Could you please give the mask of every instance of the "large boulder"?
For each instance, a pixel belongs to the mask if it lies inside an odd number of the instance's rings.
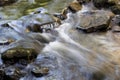
[[[79,22],[77,23],[79,23],[77,28],[82,30],[86,32],[91,32],[107,30],[109,27],[109,25],[113,16],[115,15],[111,13],[113,12],[111,12],[102,10],[97,10],[93,11],[89,11],[78,14],[79,16]]]
[[[17,48],[13,48],[8,50],[1,54],[3,55],[1,57],[2,59],[5,64],[10,64],[19,63],[24,65],[28,64],[25,62],[29,62],[35,59],[36,58],[38,53],[33,49],[32,48],[28,48],[16,47]]]

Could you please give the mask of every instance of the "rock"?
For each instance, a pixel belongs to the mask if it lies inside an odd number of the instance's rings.
[[[7,80],[18,80],[22,77],[26,75],[20,71],[21,70],[15,67],[11,66],[9,67],[8,67],[4,69],[5,71],[5,75],[4,79]]]
[[[112,20],[112,24],[115,25],[116,25],[120,26],[120,15],[115,15],[115,16]]]
[[[116,14],[120,14],[120,3],[119,5],[120,1],[118,0],[77,0],[80,4],[84,4],[88,3],[92,1],[95,7],[99,9],[104,9],[102,8],[110,10],[114,13]]]
[[[18,0],[0,0],[0,6],[3,6],[8,5],[17,1]]]
[[[82,6],[78,1],[74,1],[70,3],[67,8],[69,8],[67,9],[74,13],[79,11],[80,9],[81,11]]]
[[[93,0],[93,2],[94,6],[100,9],[100,8],[104,8],[109,6],[105,4],[109,3],[108,2],[108,0]]]
[[[37,32],[41,33],[42,32],[46,32],[46,30],[54,29],[55,27],[59,26],[59,22],[58,24],[53,17],[51,17],[53,16],[47,13],[34,13],[36,14],[32,14],[25,16],[24,16],[17,20],[13,20],[13,21],[7,23],[9,26],[10,27],[16,31],[20,33],[33,32]]]
[[[0,69],[0,79],[3,80],[5,76],[5,73],[3,69]]]
[[[76,0],[81,4],[85,4],[90,2],[91,1],[93,0]]]
[[[79,25],[77,28],[84,31],[85,32],[91,32],[100,31],[104,31],[108,29],[110,24],[110,22],[112,18],[114,15],[113,13],[112,15],[112,12],[101,10],[96,10],[92,11],[85,12],[78,14],[79,16],[79,23],[78,21]]]
[[[57,20],[60,24],[62,22],[59,20],[65,20],[67,17],[67,13],[71,12],[74,13],[75,13],[82,9],[82,6],[78,1],[74,0],[73,2],[69,3],[69,5],[63,9],[61,13],[56,13],[52,15],[56,18],[56,22]]]
[[[37,24],[29,25],[27,29],[27,31],[37,32],[41,33],[46,32],[48,32],[54,29],[56,25],[60,25],[56,22],[47,22],[49,23]]]
[[[44,67],[42,68],[36,67],[32,69],[31,73],[36,77],[42,77],[48,74],[49,73],[49,69]]]
[[[120,14],[120,5],[114,5],[116,6],[111,6],[110,9],[114,14]]]
[[[120,32],[120,15],[116,15],[112,20],[111,24],[112,26],[112,31],[115,32]]]
[[[20,77],[24,77],[26,75],[25,71],[23,71],[16,67],[12,66],[6,67],[3,65],[1,66],[0,67],[0,80],[19,80]]]
[[[27,31],[38,32],[42,33],[43,31],[43,30],[40,26],[40,24],[33,24],[32,26],[30,25],[28,26]]]
[[[120,2],[119,0],[93,0],[93,2],[96,8],[100,9],[105,8],[105,9],[109,9],[115,14],[120,14],[120,6],[119,2]]]
[[[39,8],[35,9],[33,13],[31,14],[36,14],[43,13],[44,14],[49,12],[44,8],[42,7]]]
[[[103,0],[93,0],[93,5],[94,3],[95,7],[99,9],[104,8],[108,8],[117,4],[116,3],[115,1]]]
[[[42,34],[36,33],[32,33],[30,34],[29,35],[29,36],[38,41],[42,43],[46,43],[45,44],[50,42],[50,40],[44,36],[40,35]]]
[[[0,45],[8,45],[13,42],[15,41],[12,39],[7,39],[3,37],[3,39],[1,36],[0,41]]]
[[[93,73],[92,76],[92,80],[104,80],[105,78],[105,74],[99,71],[97,71]]]
[[[3,53],[2,54],[1,59],[2,57],[3,63],[7,64],[11,64],[18,63],[18,62],[22,64],[24,64],[25,63],[26,65],[26,62],[30,62],[31,59],[31,61],[34,60],[36,58],[38,53],[33,49],[29,48],[15,47],[17,48],[13,48],[8,50]],[[21,62],[22,59],[22,63]]]
[[[108,0],[108,3],[115,3],[113,4],[118,5],[120,1],[120,0]]]
[[[112,31],[115,32],[120,32],[120,26],[113,26]]]

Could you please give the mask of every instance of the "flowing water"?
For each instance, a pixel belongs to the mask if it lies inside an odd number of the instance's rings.
[[[37,58],[35,62],[30,64],[25,68],[28,70],[28,74],[24,77],[19,80],[120,80],[120,44],[119,33],[112,33],[111,31],[105,32],[93,33],[87,34],[82,32],[75,29],[74,30],[73,24],[72,24],[68,22],[63,24],[58,28],[57,28],[50,33],[35,33],[21,34],[17,32],[10,29],[2,29],[1,27],[1,32],[0,36],[2,37],[6,36],[7,38],[11,37],[17,41],[13,43],[8,46],[4,46],[0,49],[1,53],[8,49],[15,46],[20,45],[24,47],[31,47],[33,48],[40,53],[37,57]],[[24,1],[26,0],[21,0],[16,3],[9,6],[3,7],[1,7],[1,11],[0,13],[3,18],[2,20],[12,20],[20,18],[21,16],[29,14],[36,9],[38,9],[38,7],[43,6],[48,9],[48,12],[52,13],[56,12],[60,12],[63,7],[71,0],[56,0],[48,1],[50,0],[45,0],[45,2],[42,2],[43,0],[38,4],[39,0],[32,0]],[[29,71],[33,66],[34,68],[34,64],[39,64],[39,65],[48,67],[50,71],[48,75],[43,77],[37,78],[30,74]],[[25,5],[23,6],[20,5]],[[9,34],[6,33],[11,33]],[[2,60],[1,63],[2,65]]]

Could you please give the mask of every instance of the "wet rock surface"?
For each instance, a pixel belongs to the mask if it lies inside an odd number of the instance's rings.
[[[27,74],[25,72],[14,66],[11,66],[3,68],[1,66],[1,73],[0,77],[2,77],[0,79],[3,80],[19,80],[20,78],[25,76]]]
[[[7,26],[17,31],[18,32],[22,33],[31,32],[41,32],[39,33],[46,32],[48,30],[54,29],[54,28],[59,26],[59,24],[51,17],[53,16],[48,13],[37,13],[39,14],[35,14],[24,16],[17,20],[10,21],[7,23],[6,24]]]
[[[15,41],[11,39],[7,39],[3,37],[3,39],[1,36],[0,45],[8,45],[13,42]]]
[[[12,67],[7,67],[5,70],[5,77],[6,79],[15,80],[20,80],[18,79],[22,76],[19,76],[23,74],[20,73],[20,70],[16,68]]]
[[[79,23],[79,27],[77,27],[77,28],[82,30],[86,32],[93,32],[100,31],[104,31],[108,29],[109,29],[110,25],[110,21],[111,21],[113,16],[111,12],[102,10],[95,10],[93,11],[85,12],[79,15],[79,21],[80,19]]]
[[[4,63],[7,64],[12,65],[10,64],[18,63],[25,64],[24,60],[26,60],[28,62],[30,62],[31,59],[31,61],[34,60],[36,58],[38,53],[33,49],[30,49],[19,47],[11,49],[10,49],[3,53],[2,52],[2,56],[1,57]],[[22,58],[23,60],[21,60]]]
[[[35,29],[35,28],[39,28],[43,25],[44,25],[41,30],[45,29],[45,30],[49,29],[53,30],[55,25],[56,26],[57,26],[56,24],[50,15],[46,13],[41,12],[39,13],[31,14],[23,17],[17,20],[10,20],[3,22],[5,21],[0,21],[1,25],[0,24],[0,29],[1,35],[0,33],[1,41],[0,50],[2,62],[1,60],[1,72],[0,79],[5,80],[21,80],[19,79],[25,76],[28,76],[27,73],[29,73],[29,68],[27,68],[29,64],[31,64],[33,61],[34,63],[37,56],[42,50],[46,43],[48,43],[51,41],[55,40],[51,33],[49,34],[44,31],[44,32],[37,29],[36,30],[38,31],[34,31]],[[47,68],[43,68],[37,69],[39,68],[35,67],[32,69],[31,70],[31,66],[30,69],[30,75],[32,75],[38,77],[42,77],[48,74],[49,69]],[[32,27],[32,29],[28,31],[25,30],[30,29],[27,27]],[[51,23],[49,25],[49,22],[53,22]],[[33,70],[33,69],[35,68],[35,70]],[[36,26],[37,23],[37,27]],[[27,19],[29,20],[26,20]]]
[[[112,20],[111,23],[112,27],[112,31],[115,32],[119,32],[120,30],[120,15],[116,15]]]
[[[31,73],[36,77],[42,77],[48,74],[49,73],[49,69],[47,68],[42,68],[36,67],[32,69]]]

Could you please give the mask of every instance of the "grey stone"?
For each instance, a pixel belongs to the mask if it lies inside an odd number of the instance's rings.
[[[98,30],[102,31],[103,29],[103,31],[108,29],[110,24],[110,22],[111,20],[114,15],[113,13],[112,15],[112,12],[101,10],[93,10],[95,11],[91,11],[80,13],[79,16],[79,26],[77,28],[82,30],[86,32],[91,32],[100,31]]]

